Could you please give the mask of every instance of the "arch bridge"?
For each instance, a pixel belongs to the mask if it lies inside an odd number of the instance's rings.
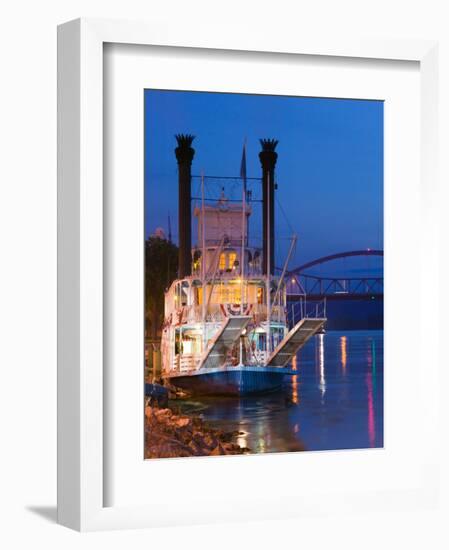
[[[358,256],[374,256],[383,257],[383,250],[366,249],[362,250],[348,251],[322,257],[299,266],[288,272],[287,287],[288,301],[300,301],[305,298],[312,301],[325,299],[330,300],[383,300],[383,277],[372,277],[368,276],[358,277],[344,277],[320,276],[307,273],[306,270],[325,263],[340,259]]]

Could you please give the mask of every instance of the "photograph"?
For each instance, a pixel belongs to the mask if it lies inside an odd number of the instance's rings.
[[[383,262],[384,102],[377,100],[149,89],[144,90],[144,266],[144,347],[142,351],[144,384],[144,459],[150,459],[384,448],[383,381]]]

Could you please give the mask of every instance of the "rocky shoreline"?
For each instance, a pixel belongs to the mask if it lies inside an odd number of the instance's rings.
[[[145,410],[145,459],[201,456],[237,455],[250,453],[250,449],[238,445],[235,441],[241,432],[225,432],[210,427],[198,416],[192,417],[176,414],[169,408],[162,408],[146,405]]]

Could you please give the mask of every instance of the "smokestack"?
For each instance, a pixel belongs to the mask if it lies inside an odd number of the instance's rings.
[[[178,221],[179,243],[178,277],[181,278],[191,275],[191,166],[195,151],[191,146],[195,136],[187,134],[179,134],[175,135],[178,145],[175,150],[178,166]]]
[[[263,199],[262,205],[263,213],[263,259],[262,270],[265,275],[268,271],[268,239],[270,239],[270,273],[274,274],[275,242],[274,238],[275,232],[275,218],[274,213],[275,199],[274,195],[275,185],[275,178],[274,171],[278,155],[275,151],[278,141],[273,139],[259,139],[263,150],[259,153],[259,157],[262,167],[262,177]],[[268,233],[268,226],[269,228],[269,236]]]

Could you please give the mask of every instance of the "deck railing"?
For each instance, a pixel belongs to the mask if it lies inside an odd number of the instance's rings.
[[[173,371],[185,373],[198,369],[201,362],[201,354],[184,354],[182,355],[176,355],[173,359],[171,369]]]
[[[187,374],[199,369],[201,362],[202,354],[187,354],[185,355],[178,355],[174,357],[171,367],[171,371],[177,373],[183,373]],[[246,356],[245,363],[252,365],[264,365],[267,359],[267,352],[259,350],[252,350],[248,347],[245,354]]]
[[[203,305],[193,305],[179,308],[175,314],[175,324],[194,323],[203,322]],[[218,304],[209,304],[205,312],[206,318],[206,322],[213,322],[222,323],[228,317],[232,317],[233,313],[230,313],[226,305]],[[243,314],[250,315],[254,321],[256,325],[267,320],[267,306],[264,304],[245,305]],[[271,310],[271,322],[286,322],[286,309],[282,306],[273,306]],[[238,316],[240,313],[237,306],[234,310]]]

